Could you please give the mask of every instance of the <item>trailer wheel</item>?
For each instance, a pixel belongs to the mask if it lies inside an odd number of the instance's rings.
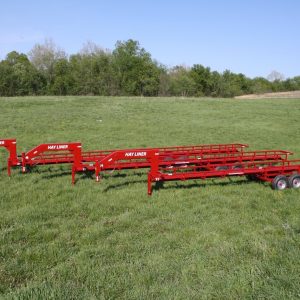
[[[227,166],[218,166],[214,169],[217,171],[222,171],[227,170],[230,168]]]
[[[295,175],[291,175],[288,179],[289,187],[292,188],[300,188],[300,175],[298,174],[293,174]]]
[[[246,178],[250,181],[257,181],[258,179],[256,175],[254,174],[250,174],[246,175]]]
[[[282,175],[279,175],[275,177],[272,182],[272,188],[275,190],[283,190],[288,187],[289,183],[288,185],[288,178],[286,176]]]
[[[236,170],[244,168],[243,167],[243,165],[239,164],[237,164],[231,167],[233,168],[231,169]]]

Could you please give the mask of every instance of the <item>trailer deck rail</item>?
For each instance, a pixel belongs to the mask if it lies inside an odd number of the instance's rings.
[[[171,167],[162,165],[161,162],[163,158],[160,154],[154,151],[150,155],[151,166],[148,175],[148,195],[152,194],[152,182],[168,181],[213,178],[219,177],[221,178],[229,176],[249,176],[249,178],[255,178],[259,180],[271,182],[274,189],[283,189],[289,186],[295,188],[300,188],[300,160],[289,160],[284,156],[289,154],[289,152],[280,150],[273,152],[275,153],[283,152],[283,158],[279,155],[276,159],[276,154],[273,159],[267,158],[268,154],[266,153],[265,160],[261,154],[258,160],[256,154],[262,151],[254,151],[251,159],[244,161],[241,158],[243,156],[248,157],[247,153],[243,153],[240,158],[238,164],[227,159],[214,163],[212,159],[203,166],[198,164],[198,163],[173,166]]]
[[[72,170],[72,183],[75,184],[75,174],[78,172],[82,172],[87,170],[91,171],[95,171],[96,181],[100,181],[100,172],[107,170],[115,170],[139,168],[149,168],[151,164],[150,159],[152,153],[156,151],[161,158],[156,162],[161,166],[163,166],[169,169],[179,165],[195,165],[199,168],[209,168],[224,167],[224,164],[234,163],[236,168],[239,163],[246,161],[271,160],[287,160],[288,156],[293,152],[278,150],[242,151],[240,152],[226,152],[218,153],[214,152],[210,153],[208,149],[204,150],[200,149],[198,150],[190,149],[182,150],[175,152],[166,152],[155,149],[134,149],[134,151],[130,150],[119,150],[114,152],[93,164],[83,164],[79,159],[75,159]]]
[[[28,168],[40,165],[59,164],[72,164],[72,183],[75,183],[75,175],[79,172],[91,171],[95,172],[96,181],[100,181],[100,173],[109,170],[117,170],[143,168],[150,168],[148,175],[148,194],[151,195],[153,182],[178,180],[201,179],[232,176],[245,176],[259,180],[271,182],[274,189],[283,189],[287,187],[300,188],[300,160],[290,160],[289,156],[293,152],[282,150],[268,150],[246,151],[247,144],[236,143],[226,144],[212,144],[147,148],[140,148],[113,150],[95,150],[83,151],[81,142],[63,143],[53,143],[41,144],[18,156],[16,139],[0,139],[0,147],[5,148],[9,154],[7,160],[7,172],[10,177],[12,167],[20,167],[24,174]]]

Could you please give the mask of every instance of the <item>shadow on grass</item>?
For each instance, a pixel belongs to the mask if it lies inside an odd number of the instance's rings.
[[[118,189],[124,187],[128,187],[128,186],[133,184],[144,183],[146,184],[146,178],[144,179],[131,181],[127,181],[122,183],[117,184],[113,184],[106,187],[103,191],[104,192],[108,192],[109,190]]]
[[[161,189],[169,190],[167,189],[188,189],[197,187],[200,188],[204,188],[212,186],[221,186],[240,185],[249,184],[253,182],[260,184],[265,185],[266,183],[262,181],[251,180],[245,179],[234,180],[233,181],[231,177],[227,177],[228,180],[220,181],[220,179],[196,180],[188,180],[189,184],[181,184],[180,181],[177,181],[173,184],[166,186],[163,181],[156,182],[152,187],[152,191],[158,191]],[[116,184],[111,184],[104,189],[103,192],[107,192],[111,190],[119,188],[126,187],[133,184],[146,183],[147,179],[147,172],[141,172],[119,173],[119,170],[113,170],[101,173],[101,180],[108,180],[116,178],[131,178],[138,177],[142,179],[138,180],[131,180]],[[42,174],[42,179],[47,179],[58,178],[67,176],[71,176],[71,170],[68,170],[62,166],[54,169],[50,167],[44,167],[42,168],[28,168],[27,172],[34,174]],[[77,180],[95,180],[95,175],[94,171],[87,171],[77,174]],[[6,170],[5,166],[2,171]]]
[[[166,189],[164,190],[173,189],[189,189],[197,187],[200,188],[206,188],[212,186],[227,186],[236,185],[240,186],[245,184],[249,184],[253,182],[246,179],[245,180],[233,181],[233,180],[229,178],[229,181],[221,181],[223,182],[213,180],[205,181],[197,181],[197,183],[194,179],[194,182],[189,184],[182,184],[178,182],[175,182],[175,184],[167,186],[164,185],[164,182],[159,182],[155,183],[153,187],[152,186],[153,191],[158,191],[161,189]],[[256,183],[264,184],[264,182],[258,182]]]
[[[139,172],[121,173],[113,173],[116,171],[112,170],[114,171],[106,171],[106,172],[101,174],[101,175],[103,179],[116,178],[134,177],[136,177],[147,176],[147,172]],[[117,170],[116,172],[118,172]]]
[[[59,178],[57,177],[71,176],[71,170],[62,169],[53,171],[49,167],[48,170],[43,169],[45,170],[40,171],[36,169],[31,170],[30,174],[31,173],[41,174],[48,173],[44,175],[41,177],[44,179]],[[146,173],[138,172],[126,174],[127,173],[117,173],[113,174],[113,173],[108,172],[100,174],[102,180],[109,180],[110,178],[114,178],[137,177],[135,176],[142,177],[144,174],[146,177]],[[95,180],[95,172],[93,171],[85,171],[83,172],[77,173],[76,177],[80,180],[84,180],[91,179]]]
[[[153,191],[157,191],[161,189],[165,190],[174,189],[189,189],[197,187],[200,188],[204,188],[212,186],[224,186],[236,185],[240,186],[246,184],[250,184],[254,182],[259,183],[257,184],[265,185],[266,183],[262,181],[253,181],[246,179],[237,180],[232,180],[229,176],[227,181],[221,181],[213,179],[200,181],[193,180],[194,181],[188,184],[182,184],[177,181],[175,184],[170,185],[166,186],[164,181],[160,181],[155,183],[152,188]],[[107,192],[113,189],[125,187],[129,186],[131,184],[146,183],[146,180],[137,180],[133,181],[129,181],[117,184],[111,184],[102,191]],[[191,182],[192,180],[188,180],[184,182]]]

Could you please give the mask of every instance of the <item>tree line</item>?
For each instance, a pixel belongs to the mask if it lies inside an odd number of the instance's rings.
[[[6,58],[0,62],[0,96],[51,95],[86,95],[127,96],[172,96],[199,97],[203,96],[216,97],[230,97],[247,94],[257,93],[287,91],[300,90],[300,76],[283,80],[282,75],[274,71],[269,79],[258,77],[251,79],[242,74],[237,74],[227,70],[221,73],[199,64],[195,64],[191,67],[179,66],[169,68],[161,64],[152,58],[150,53],[140,46],[139,42],[134,40],[118,41],[112,51],[100,47],[90,42],[86,44],[80,52],[69,56],[49,39],[42,44],[36,44],[27,55],[13,51],[7,54]]]

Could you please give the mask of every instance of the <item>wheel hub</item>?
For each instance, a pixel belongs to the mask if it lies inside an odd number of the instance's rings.
[[[283,180],[279,180],[278,183],[278,189],[282,190],[285,189],[287,185],[285,181]]]
[[[298,188],[300,187],[300,179],[299,178],[295,178],[293,181],[293,187]]]

